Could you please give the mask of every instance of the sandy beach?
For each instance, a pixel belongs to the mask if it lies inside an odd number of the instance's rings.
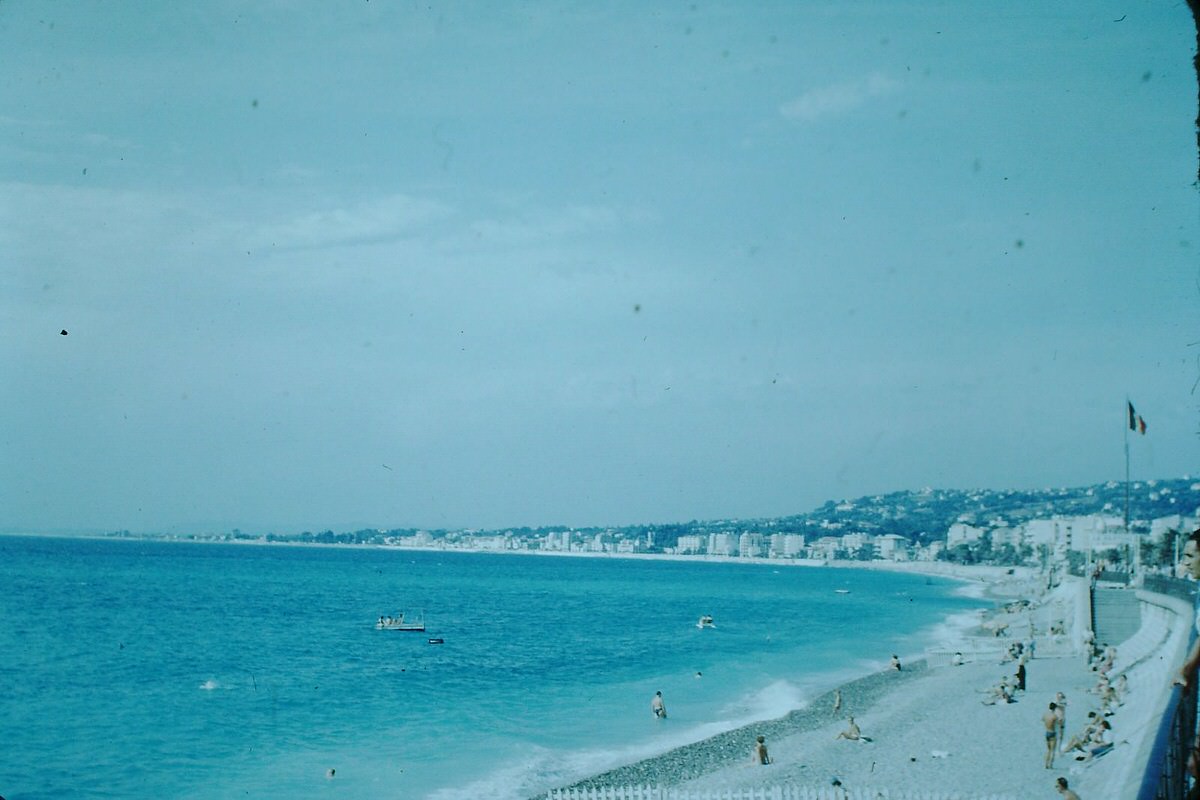
[[[833,689],[777,720],[752,724],[574,784],[579,787],[635,785],[671,786],[694,790],[718,790],[781,785],[828,786],[837,779],[845,788],[951,794],[963,797],[1056,798],[1055,779],[1064,775],[1083,799],[1128,797],[1140,779],[1146,753],[1190,624],[1179,611],[1154,607],[1143,615],[1142,631],[1120,646],[1113,674],[1126,673],[1129,687],[1123,702],[1108,719],[1113,728],[1115,749],[1092,761],[1076,760],[1077,753],[1056,755],[1052,769],[1044,767],[1045,741],[1041,718],[1059,691],[1067,698],[1066,737],[1081,731],[1090,712],[1100,709],[1096,675],[1081,653],[1071,652],[1072,627],[1078,627],[1071,604],[1079,589],[1068,584],[1049,596],[1042,595],[1036,581],[986,573],[989,595],[1001,602],[1018,598],[1032,600],[1032,610],[1009,614],[999,610],[982,616],[980,627],[966,631],[960,644],[968,663],[953,665],[939,653],[897,671],[886,670],[840,686],[841,708],[835,712]],[[1067,625],[1066,635],[1054,638],[1038,636],[1042,652],[1027,662],[1027,688],[1010,704],[985,705],[987,689],[1015,671],[1015,662],[1003,659],[1002,651],[1033,623],[1041,633],[1060,619]],[[763,766],[751,760],[756,736],[764,735],[773,763]],[[837,739],[852,714],[868,742]],[[995,637],[990,630],[1007,623],[1013,637]]]

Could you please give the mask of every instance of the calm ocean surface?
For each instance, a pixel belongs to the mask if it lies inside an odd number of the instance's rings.
[[[840,680],[884,667],[891,653],[915,654],[956,625],[947,618],[984,606],[950,581],[894,573],[744,564],[327,548],[0,537],[0,794],[9,800],[79,798],[470,798],[512,800],[754,719],[775,718]],[[425,610],[428,633],[376,631],[378,615],[421,608]],[[648,704],[655,690],[663,691],[670,718],[653,720]],[[713,614],[717,629],[697,630],[701,613]]]

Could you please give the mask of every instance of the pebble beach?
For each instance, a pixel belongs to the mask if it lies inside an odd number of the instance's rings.
[[[1084,800],[1123,797],[1140,777],[1145,747],[1158,721],[1157,710],[1166,695],[1186,637],[1187,621],[1168,612],[1152,618],[1120,654],[1115,671],[1127,674],[1130,690],[1110,718],[1117,747],[1094,761],[1079,761],[1076,754],[1056,755],[1052,769],[1044,766],[1045,743],[1041,718],[1059,691],[1067,697],[1066,733],[1069,737],[1084,727],[1088,712],[1100,709],[1096,675],[1082,653],[1061,652],[1028,660],[1026,689],[1010,704],[986,704],[987,690],[1015,669],[1015,663],[995,653],[997,639],[991,631],[1002,620],[1019,632],[1038,612],[1007,614],[999,610],[981,617],[981,626],[965,633],[961,650],[971,654],[963,665],[953,665],[941,658],[914,662],[859,678],[815,697],[805,706],[778,719],[750,724],[575,783],[577,788],[643,785],[714,791],[787,785],[829,786],[835,781],[846,788],[922,794],[945,793],[960,797],[1055,798],[1055,779],[1065,777]],[[999,604],[1016,599],[1029,600],[1034,610],[1044,598],[1029,583],[1005,585],[992,580],[986,590]],[[761,766],[751,757],[756,736],[764,736],[773,763]],[[852,715],[868,742],[838,739]],[[840,708],[835,709],[835,692],[840,693]]]

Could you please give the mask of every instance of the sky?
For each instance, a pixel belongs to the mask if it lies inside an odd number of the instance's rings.
[[[1037,488],[1125,480],[1125,439],[1133,479],[1178,477],[1195,471],[1200,449],[1200,198],[1197,191],[1195,28],[1184,1],[978,2],[425,2],[87,3],[4,0],[0,4],[0,530],[172,532],[609,525],[789,515],[838,499],[916,488]],[[1147,434],[1126,436],[1126,400],[1147,420]]]

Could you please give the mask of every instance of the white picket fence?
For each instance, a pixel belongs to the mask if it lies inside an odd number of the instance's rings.
[[[953,792],[911,792],[857,787],[851,788],[830,786],[812,787],[789,785],[711,790],[694,790],[645,786],[634,786],[556,789],[549,792],[547,800],[1016,800],[1010,795],[969,795]]]

